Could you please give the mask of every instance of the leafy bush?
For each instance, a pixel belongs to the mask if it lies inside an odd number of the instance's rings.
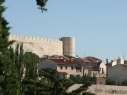
[[[127,80],[126,80],[122,82],[121,85],[123,86],[127,86]]]

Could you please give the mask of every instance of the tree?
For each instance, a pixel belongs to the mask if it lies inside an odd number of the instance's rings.
[[[123,86],[127,86],[127,80],[125,80],[120,84]]]
[[[43,85],[45,88],[46,89],[42,89],[41,92],[42,93],[46,93],[42,95],[68,95],[66,92],[66,91],[68,87],[66,85],[68,84],[65,84],[65,82],[69,84],[71,82],[67,81],[59,76],[59,74],[56,70],[48,69],[44,69],[40,70],[40,71],[39,75],[41,79],[42,82],[43,80]]]
[[[48,0],[36,0],[37,7],[38,5],[40,10],[41,8],[42,13],[43,11],[47,11],[47,9],[45,7]]]
[[[116,82],[110,79],[107,79],[106,82],[107,85],[116,85]]]
[[[31,52],[26,52],[25,54],[24,52],[23,59],[25,65],[26,71],[25,75],[26,73],[25,78],[29,78],[34,79],[37,77],[37,64],[38,64],[40,59],[39,58],[37,55]]]
[[[94,95],[94,94],[87,92],[86,91],[88,87],[89,85],[90,87],[90,83],[87,81],[86,83],[85,80],[86,79],[85,77],[83,81],[81,77],[81,79],[80,82],[74,79],[75,80],[71,79],[65,79],[60,77],[58,72],[54,70],[48,69],[42,69],[40,72],[40,77],[42,77],[43,84],[45,88],[45,91],[43,88],[42,92],[46,94],[41,94],[44,95],[81,95],[82,92],[84,92],[84,95]],[[83,84],[81,87],[71,92],[67,92],[68,89],[72,86],[78,83]]]
[[[15,67],[13,61],[12,63],[11,55],[12,51],[11,53],[11,49],[9,49],[9,47],[12,42],[13,41],[8,41],[9,31],[10,28],[8,27],[8,23],[3,16],[3,14],[5,10],[5,8],[3,4],[5,0],[0,0],[0,95],[17,95],[18,93],[17,87],[18,89],[17,80],[16,82],[17,77],[15,71]]]
[[[12,49],[12,56],[11,54],[12,58],[10,59],[12,59],[15,67],[15,71],[17,78],[17,82],[18,80],[17,84],[19,88],[18,87],[19,95],[22,95],[23,89],[22,80],[23,82],[24,75],[23,77],[24,73],[24,64],[23,57],[24,53],[23,48],[23,44],[21,43],[22,44],[17,44],[15,49],[16,50]]]
[[[4,0],[1,0],[0,3],[0,53],[3,53],[7,51],[8,49],[9,44],[10,46],[10,42],[8,40],[9,32],[8,32],[10,28],[8,27],[8,23],[3,16],[3,12],[5,11],[5,7],[3,6]]]
[[[35,54],[31,52],[25,52],[23,55],[23,61],[25,72],[24,73],[24,77],[22,81],[23,88],[23,92],[21,92],[25,94],[23,95],[38,95],[37,92],[38,94],[38,89],[37,91],[38,85],[41,85],[40,81],[38,79],[37,65],[38,65],[40,58]],[[40,88],[42,87],[40,86],[39,86]]]
[[[24,52],[23,47],[23,43],[17,43],[14,51],[12,48],[10,48],[11,52],[11,57],[12,63],[15,65],[12,67],[16,67],[14,68],[15,72],[14,71],[16,78],[15,78],[17,82],[18,83],[16,83],[18,87],[14,90],[17,90],[19,93],[15,95],[37,95],[36,84],[39,84],[39,81],[36,79],[38,79],[37,75],[38,77],[37,72],[37,63],[39,63],[39,57],[35,54],[31,52]]]

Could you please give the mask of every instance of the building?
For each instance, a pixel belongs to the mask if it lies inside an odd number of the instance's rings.
[[[105,60],[103,60],[100,65],[100,72],[101,74],[105,74],[106,76],[107,72],[107,61]]]
[[[56,55],[63,56],[67,55],[65,56],[75,56],[75,42],[74,38],[70,37],[63,37],[59,39],[55,39],[43,38],[36,37],[16,36],[12,35],[14,36],[11,35],[9,38],[9,40],[11,40],[15,41],[13,45],[12,46],[14,49],[16,46],[16,44],[23,44],[24,51],[27,52],[25,51],[30,52],[32,52],[36,54],[40,57],[42,57],[46,55],[51,56]]]
[[[112,66],[114,66],[118,64],[127,64],[127,60],[123,57],[119,57],[116,59],[112,60]]]
[[[107,79],[112,81],[116,83],[116,84],[120,84],[124,81],[127,81],[127,75],[126,77],[127,73],[127,60],[123,57],[118,57],[118,58],[111,61],[110,64],[105,65],[107,66]]]
[[[99,73],[100,62],[102,61],[96,61],[99,60],[94,58],[94,57],[81,58],[69,57],[64,57],[60,56],[56,57],[57,56],[53,57],[43,58],[41,62],[38,66],[38,68],[39,70],[44,69],[53,69],[57,71],[64,76],[68,78],[71,76],[87,76],[87,75],[92,77],[96,77]]]
[[[59,56],[60,57],[55,58],[57,57],[53,58],[55,57],[45,58],[44,57],[38,67],[40,69],[38,70],[45,69],[52,69],[57,71],[62,75],[65,77],[69,78],[71,75],[75,76],[79,75],[82,76],[83,75],[82,70],[82,66],[81,65],[83,61],[81,59],[79,62],[79,59],[65,57]]]
[[[63,37],[60,39],[63,43],[63,55],[68,56],[75,56],[75,39],[71,37]]]
[[[105,84],[106,84],[106,80],[107,72],[107,60],[103,61],[100,63],[99,70],[100,68],[99,73],[96,77],[96,84],[102,84],[100,85]]]
[[[89,56],[87,57],[82,58],[84,62],[85,65],[86,63],[86,67],[88,71],[88,74],[86,75],[95,76],[96,77],[99,73],[100,75],[100,66],[102,62],[102,60],[94,57]]]
[[[124,81],[127,81],[127,64],[118,64],[109,68],[108,69],[108,79],[112,80],[113,81],[117,83],[115,84],[119,83],[118,84]]]

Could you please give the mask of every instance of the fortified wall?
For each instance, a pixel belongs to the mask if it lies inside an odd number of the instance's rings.
[[[61,56],[65,55],[70,56],[75,56],[75,42],[74,38],[70,37],[63,37],[59,39],[52,39],[46,38],[36,37],[20,36],[14,35],[10,35],[9,40],[13,40],[15,41],[13,45],[12,46],[14,49],[16,45],[17,44],[21,44],[21,43],[23,44],[23,48],[26,53],[26,51],[28,52],[32,52],[36,54],[40,57],[43,57],[45,55],[51,56],[53,55],[57,55]]]

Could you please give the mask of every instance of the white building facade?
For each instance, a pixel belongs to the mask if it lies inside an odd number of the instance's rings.
[[[126,63],[126,59],[123,57],[118,57],[118,58],[113,60],[112,62],[112,66],[114,66],[118,64],[125,64]]]

